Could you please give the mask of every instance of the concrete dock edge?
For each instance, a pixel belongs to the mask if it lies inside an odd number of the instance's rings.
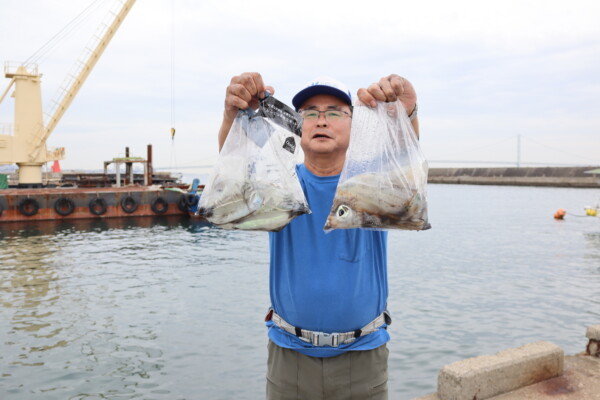
[[[600,325],[595,325],[587,328],[586,336],[589,340],[588,344],[586,348],[586,353],[591,356],[600,357]]]
[[[586,337],[589,339],[600,340],[600,325],[595,325],[587,328],[586,333]]]
[[[549,342],[540,341],[512,349],[505,350],[491,356],[485,355],[456,362],[442,368],[438,378],[438,395],[441,400],[461,400],[486,399],[501,394],[557,376],[563,372],[564,362],[564,351],[556,345]]]
[[[566,356],[560,347],[546,341],[534,342],[517,348],[505,350],[491,356],[487,355],[467,359],[444,366],[438,376],[438,391],[412,400],[542,400],[600,400],[600,324],[587,327],[586,336],[589,340],[587,351],[578,354]]]

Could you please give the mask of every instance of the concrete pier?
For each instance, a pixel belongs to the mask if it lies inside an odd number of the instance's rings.
[[[535,186],[570,187],[587,188],[600,188],[600,174],[585,173],[591,170],[598,169],[598,166],[586,166],[582,167],[529,167],[473,168],[429,168],[428,183],[465,184],[490,185]]]
[[[589,340],[585,353],[565,357],[561,348],[551,343],[542,341],[533,343],[514,349],[508,349],[491,356],[480,356],[456,362],[442,368],[438,377],[438,392],[412,400],[550,400],[600,400],[600,354],[598,345],[600,341],[600,324],[588,328],[586,335]]]
[[[589,340],[588,344],[586,348],[586,353],[591,356],[600,357],[600,325],[596,325],[587,328],[586,336]]]

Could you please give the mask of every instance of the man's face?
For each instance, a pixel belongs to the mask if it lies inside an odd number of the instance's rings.
[[[326,118],[325,113],[319,113],[317,119],[311,119],[305,118],[303,126],[301,144],[303,151],[307,157],[323,155],[329,154],[333,157],[345,156],[349,143],[351,124],[351,110],[349,106],[337,97],[328,95],[317,95],[307,100],[299,110],[332,111],[343,111],[342,117],[337,119],[331,118]]]

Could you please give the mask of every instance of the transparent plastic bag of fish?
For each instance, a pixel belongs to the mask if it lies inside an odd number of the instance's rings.
[[[335,229],[363,228],[382,229],[425,230],[431,227],[428,221],[426,189],[428,166],[410,121],[400,101],[388,103],[380,102],[372,109],[359,103],[354,107],[350,140],[345,162],[336,191],[332,207],[324,228],[326,232]]]
[[[210,223],[225,229],[272,231],[279,231],[298,215],[310,213],[305,197],[295,170],[302,123],[302,117],[293,110],[273,97],[269,96],[260,101],[259,111],[245,110],[239,112],[229,132],[218,159],[201,196],[197,214],[204,216]]]

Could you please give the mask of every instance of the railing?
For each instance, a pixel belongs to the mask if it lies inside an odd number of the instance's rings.
[[[11,74],[15,74],[19,67],[24,67],[28,73],[28,74],[33,75],[38,75],[38,65],[35,63],[22,63],[9,61],[5,61],[4,70],[5,75]]]
[[[65,158],[65,148],[61,147],[55,147],[51,148],[47,148],[46,155],[46,160],[50,161],[51,160],[64,160]]]

